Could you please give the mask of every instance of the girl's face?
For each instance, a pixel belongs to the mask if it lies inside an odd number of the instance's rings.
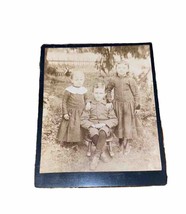
[[[84,78],[85,80],[84,75],[85,74],[79,74],[81,73],[77,74],[74,74],[71,81],[72,81],[73,86],[78,87],[79,87],[83,86],[84,82]]]
[[[119,64],[117,67],[117,72],[119,76],[126,76],[126,73],[129,71],[128,66],[127,64]]]

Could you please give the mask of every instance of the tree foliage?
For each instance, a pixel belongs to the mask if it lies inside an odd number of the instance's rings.
[[[142,46],[136,45],[132,45],[130,46],[115,46],[101,47],[91,48],[90,51],[92,48],[92,52],[101,54],[102,55],[108,57],[110,57],[110,55],[115,56],[113,55],[118,55],[122,58],[128,58],[129,54],[130,55],[135,58],[146,58],[149,54],[149,46],[147,45],[140,45]]]
[[[110,74],[109,73],[115,65],[116,63],[115,56],[119,56],[121,60],[125,58],[133,57],[136,58],[144,58],[144,59],[148,57],[150,52],[149,50],[149,46],[147,45],[130,45],[126,46],[105,46],[95,47],[77,48],[73,48],[71,49],[80,53],[89,52],[91,52],[102,55],[97,59],[95,63],[96,68],[102,72],[106,74]]]

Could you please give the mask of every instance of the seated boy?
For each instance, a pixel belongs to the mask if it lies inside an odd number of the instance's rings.
[[[81,125],[84,129],[88,130],[89,137],[91,138],[96,147],[96,151],[93,157],[92,161],[90,165],[90,169],[94,170],[97,166],[101,157],[102,157],[104,153],[104,149],[106,142],[106,138],[110,136],[112,132],[112,128],[113,128],[118,125],[118,120],[113,109],[109,103],[108,105],[104,99],[106,95],[105,90],[105,84],[101,82],[102,83],[96,83],[93,87],[93,97],[94,97],[91,103],[90,110],[86,111],[85,109],[83,112],[81,118]]]

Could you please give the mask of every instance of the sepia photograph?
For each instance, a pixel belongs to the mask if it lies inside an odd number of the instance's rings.
[[[76,46],[70,45],[58,46],[52,45],[44,46],[41,58],[41,67],[43,70],[43,75],[41,75],[42,87],[41,106],[40,119],[41,123],[39,149],[38,164],[39,174],[54,173],[109,172],[151,172],[162,171],[162,160],[160,148],[164,142],[160,142],[161,128],[160,124],[158,129],[157,111],[158,107],[155,101],[155,84],[152,68],[152,59],[151,46],[148,44],[102,45],[84,45]]]
[[[14,213],[25,214],[25,209],[29,214],[39,213],[48,214],[66,212],[74,214],[97,214],[117,214],[122,212],[132,214],[154,214],[171,212],[181,214],[186,212],[185,200],[182,196],[186,191],[186,172],[185,168],[186,158],[185,112],[186,106],[186,59],[186,30],[184,30],[186,15],[184,1],[134,1],[130,0],[122,1],[102,1],[98,0],[90,1],[83,0],[77,1],[25,1],[21,0],[15,1],[0,2],[1,32],[1,128],[1,199],[0,213],[5,214]],[[16,123],[12,128],[11,123]]]

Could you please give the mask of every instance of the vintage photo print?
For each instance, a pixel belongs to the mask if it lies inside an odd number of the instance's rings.
[[[35,185],[38,187],[82,187],[105,186],[129,186],[152,185],[161,185],[166,184],[167,177],[161,125],[158,103],[152,47],[152,43],[146,43],[142,44],[122,44],[56,45],[43,45],[41,49],[41,57],[40,66],[41,70],[40,83],[38,127],[35,178]]]

